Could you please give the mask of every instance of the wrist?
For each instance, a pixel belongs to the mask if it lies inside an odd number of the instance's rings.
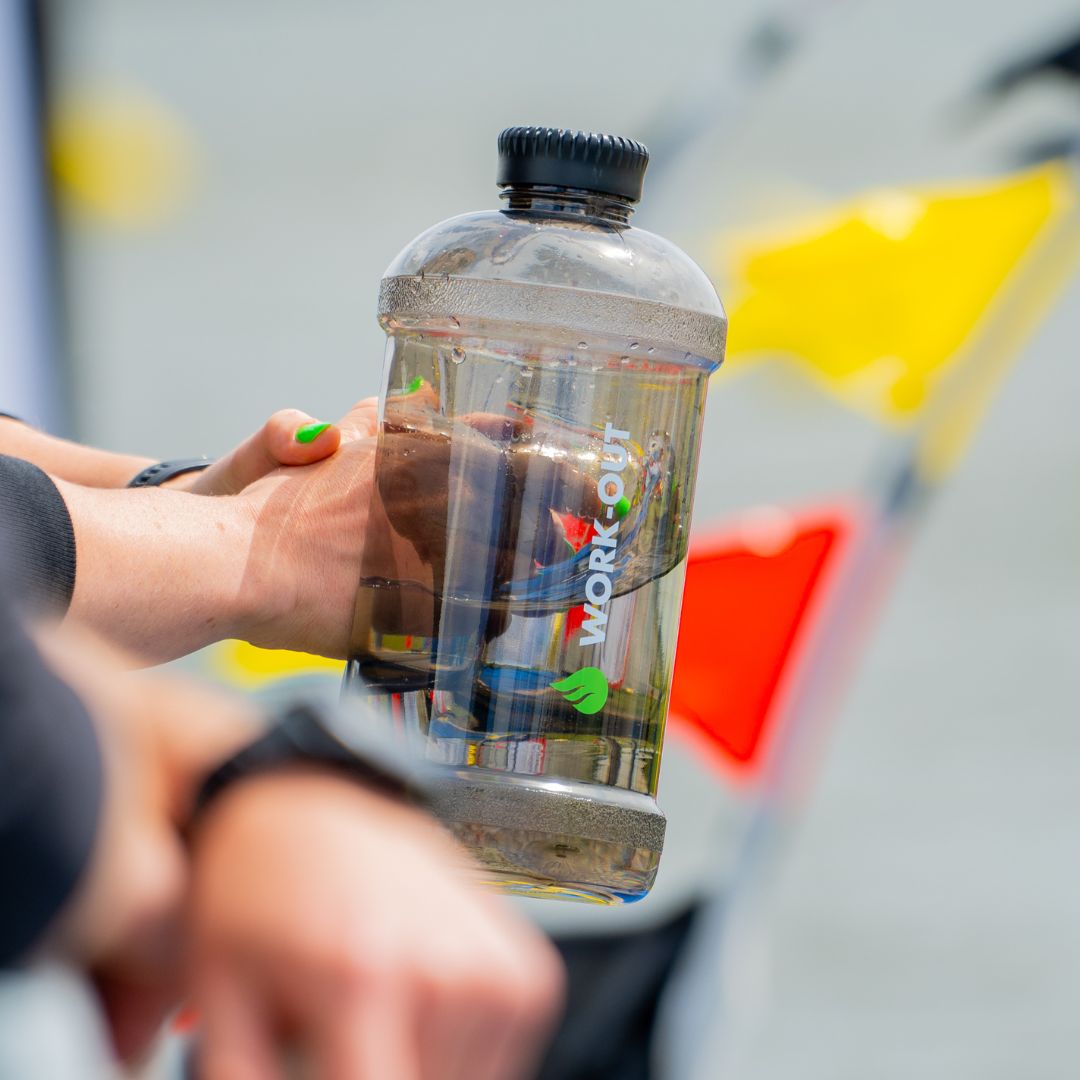
[[[129,488],[152,487],[161,487],[180,477],[186,477],[209,468],[213,463],[208,457],[163,460],[149,465],[137,472],[125,485]]]
[[[195,798],[193,812],[196,817],[237,784],[256,776],[301,766],[324,770],[406,802],[425,803],[428,795],[427,780],[407,753],[376,726],[368,725],[369,717],[356,714],[357,710],[311,704],[296,704],[284,711],[259,736],[222,761],[204,779]]]
[[[257,847],[266,852],[265,838],[269,835],[287,848],[290,834],[310,846],[311,836],[306,823],[326,815],[341,821],[363,822],[374,838],[388,832],[401,837],[406,831],[444,843],[442,830],[435,820],[422,809],[334,771],[313,765],[295,764],[245,778],[227,789],[194,820],[188,837],[198,862],[208,847],[222,845],[234,863],[236,850]]]
[[[228,631],[219,636],[257,642],[265,638],[266,628],[276,613],[280,591],[273,579],[273,560],[269,558],[260,534],[258,510],[250,500],[240,495],[212,498],[186,493],[184,498],[199,501],[209,517],[214,518],[221,542],[216,556],[220,563],[219,575],[222,586],[221,605],[223,625]]]
[[[232,636],[264,648],[284,648],[289,646],[282,643],[296,640],[297,583],[295,579],[295,567],[284,551],[285,543],[274,510],[263,491],[248,493],[205,499],[205,502],[225,504],[234,527],[243,537],[245,560],[238,591],[231,605],[235,626]]]

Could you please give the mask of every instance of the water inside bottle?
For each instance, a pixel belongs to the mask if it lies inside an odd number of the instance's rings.
[[[502,887],[603,900],[632,899],[649,890],[659,857],[664,821],[653,803],[677,632],[702,386],[643,355],[629,364],[625,355],[544,363],[494,350],[468,350],[420,340],[395,343],[380,440],[373,528],[384,540],[368,547],[356,604],[350,670],[384,703],[389,718],[425,756],[453,773],[451,825]],[[555,783],[562,798],[543,798]]]

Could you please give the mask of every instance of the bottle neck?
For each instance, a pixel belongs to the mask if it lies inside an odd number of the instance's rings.
[[[634,206],[632,202],[618,196],[565,187],[514,183],[504,186],[499,197],[507,200],[507,209],[512,212],[533,213],[546,216],[565,216],[617,225],[627,225]]]

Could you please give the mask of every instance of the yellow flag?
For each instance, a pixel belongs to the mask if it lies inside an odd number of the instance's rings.
[[[1057,163],[987,181],[935,188],[894,188],[875,191],[778,231],[730,239],[721,252],[728,282],[730,325],[728,357],[733,367],[766,356],[785,355],[799,363],[832,394],[881,422],[909,427],[932,398],[949,369],[972,359],[981,330],[1018,281],[1039,279],[1039,287],[1026,287],[1024,303],[1012,303],[1007,336],[1015,353],[1074,264],[1057,250],[1058,228],[1076,232],[1076,184],[1067,166]],[[1029,274],[1052,247],[1055,273]]]
[[[208,660],[211,673],[226,684],[245,690],[255,689],[283,678],[314,674],[343,674],[345,662],[298,652],[262,649],[242,641],[228,640],[211,647],[208,651]]]

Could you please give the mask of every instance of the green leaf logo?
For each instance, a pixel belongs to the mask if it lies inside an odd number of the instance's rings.
[[[589,666],[582,668],[563,679],[550,684],[552,688],[562,694],[575,710],[584,715],[596,714],[605,704],[608,697],[609,689],[606,677],[599,668]]]

